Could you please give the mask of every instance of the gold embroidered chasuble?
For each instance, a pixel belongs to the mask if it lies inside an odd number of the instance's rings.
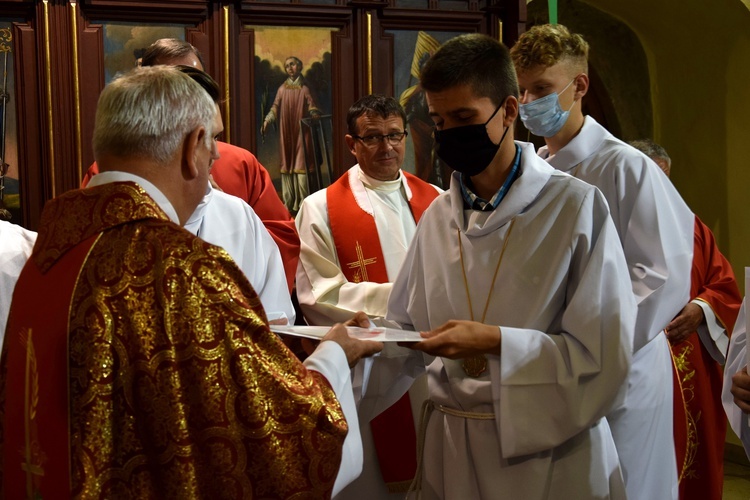
[[[347,427],[340,405],[324,376],[306,369],[268,329],[264,311],[252,287],[226,253],[175,225],[136,183],[115,183],[64,194],[46,205],[35,251],[18,282],[0,368],[2,482],[5,496],[141,498],[329,498],[338,471]]]

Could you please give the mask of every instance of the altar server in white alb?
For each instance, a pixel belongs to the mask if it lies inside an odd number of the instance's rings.
[[[583,115],[581,101],[588,89],[588,44],[580,35],[572,34],[562,25],[535,26],[521,36],[511,52],[518,76],[520,89],[520,117],[531,133],[545,138],[546,145],[537,153],[552,166],[599,188],[606,198],[623,247],[638,308],[633,348],[633,366],[630,373],[625,404],[608,416],[621,461],[629,498],[637,499],[667,499],[677,497],[677,471],[673,433],[673,380],[670,350],[664,329],[690,299],[690,277],[693,251],[694,215],[657,165],[644,154],[614,137],[591,117]]]
[[[221,247],[226,250],[251,283],[261,301],[268,319],[271,323],[294,324],[295,314],[285,277],[283,264],[278,247],[253,209],[240,198],[225,193],[207,184],[205,195],[184,226],[188,230],[205,241]],[[214,80],[206,73],[196,68],[182,65],[178,68],[202,86],[217,104],[220,99],[220,89]],[[127,175],[120,172],[97,173],[86,186],[91,187],[110,182],[126,180]],[[215,137],[219,137],[223,131],[223,121],[218,116],[220,127],[216,132]]]
[[[0,221],[0,347],[2,347],[3,340],[14,287],[22,269],[31,253],[36,240],[37,234],[18,225],[4,221]]]
[[[347,114],[348,133],[344,139],[358,163],[328,188],[311,195],[304,200],[296,217],[301,246],[297,277],[297,294],[307,322],[319,325],[331,325],[351,316],[355,311],[363,311],[376,321],[385,315],[389,293],[414,234],[421,215],[440,192],[438,188],[402,171],[407,131],[405,112],[395,98],[369,94],[353,104]],[[373,382],[369,394],[359,404],[359,415],[365,452],[363,474],[339,496],[338,500],[362,498],[364,491],[367,499],[403,497],[416,471],[416,434],[414,417],[426,396],[425,380],[423,376],[406,395],[388,398],[398,387],[384,385],[381,392],[378,382]],[[358,365],[354,373],[355,387],[362,388],[361,381],[366,378],[366,362]],[[391,345],[386,347],[390,357],[408,356],[408,350]]]
[[[747,455],[750,459],[750,375],[747,368],[747,315],[746,307],[747,297],[745,297],[732,334],[724,369],[724,382],[722,392],[722,402],[731,428],[740,439]]]
[[[521,499],[624,498],[625,492],[615,447],[605,416],[620,401],[629,365],[636,306],[629,284],[625,259],[603,196],[596,188],[555,170],[537,156],[532,145],[513,142],[513,126],[518,113],[518,87],[509,52],[501,43],[482,34],[462,35],[444,44],[424,66],[420,79],[435,126],[436,153],[454,170],[449,191],[439,196],[425,212],[391,294],[386,318],[421,332],[424,339],[412,348],[436,357],[427,368],[430,401],[425,408],[422,478],[414,482],[424,498]]]

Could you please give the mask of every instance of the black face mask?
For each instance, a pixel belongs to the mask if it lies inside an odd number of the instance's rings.
[[[474,176],[485,170],[493,160],[509,129],[507,126],[500,141],[497,145],[492,142],[487,132],[486,127],[502,107],[502,103],[484,124],[469,125],[443,130],[435,130],[434,135],[436,146],[435,152],[450,168],[469,176]]]

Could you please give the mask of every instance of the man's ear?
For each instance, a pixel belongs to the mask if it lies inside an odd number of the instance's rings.
[[[182,174],[185,179],[191,180],[195,178],[199,175],[199,168],[197,155],[199,151],[199,147],[203,142],[205,138],[206,132],[205,128],[201,126],[190,132],[183,143],[182,170]]]
[[[346,133],[345,137],[345,141],[352,155],[356,157],[355,146],[355,141],[354,137]]]
[[[580,73],[576,78],[574,83],[575,87],[574,99],[579,100],[587,93],[590,83],[588,75],[585,73]]]
[[[518,115],[518,99],[514,96],[507,96],[505,103],[503,104],[504,110],[504,116],[503,125],[506,127],[510,127],[516,119]]]

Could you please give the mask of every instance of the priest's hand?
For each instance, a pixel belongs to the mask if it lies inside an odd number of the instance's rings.
[[[365,340],[361,340],[350,337],[345,327],[350,326],[369,328],[371,324],[368,316],[363,312],[357,312],[355,316],[344,324],[336,324],[322,339],[322,341],[333,341],[338,343],[343,349],[346,355],[350,367],[354,367],[361,358],[371,356],[379,352],[383,349],[383,344],[380,342]]]
[[[696,304],[689,302],[665,329],[667,337],[671,343],[676,344],[685,341],[692,333],[696,332],[698,327],[705,319],[704,313],[702,308]]]
[[[419,350],[431,355],[454,359],[459,359],[486,354],[492,354],[501,355],[501,332],[499,326],[487,325],[475,321],[451,320],[434,330],[420,333],[425,340],[412,345],[413,349]]]
[[[745,414],[750,414],[750,376],[747,372],[747,367],[746,367],[732,376],[732,383],[731,392],[734,397],[734,402]]]

